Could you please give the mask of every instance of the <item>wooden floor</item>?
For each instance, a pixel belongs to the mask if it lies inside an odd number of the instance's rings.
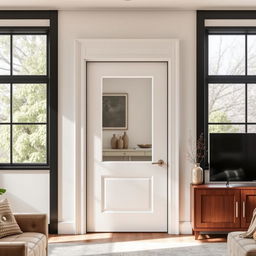
[[[107,243],[116,242],[133,241],[144,240],[149,242],[152,241],[156,241],[160,243],[192,243],[190,244],[199,243],[204,243],[226,242],[226,235],[210,235],[212,236],[206,235],[200,236],[199,240],[195,240],[194,236],[188,235],[170,235],[166,233],[89,233],[85,235],[50,235],[49,239],[49,243],[70,242],[99,243]]]

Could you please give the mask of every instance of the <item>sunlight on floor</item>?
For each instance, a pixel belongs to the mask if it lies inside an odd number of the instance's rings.
[[[70,256],[72,252],[72,256],[100,255],[119,255],[126,256],[140,255],[144,256],[149,255],[159,255],[163,256],[167,255],[171,256],[175,255],[176,256],[194,255],[209,256],[216,255],[214,256],[225,255],[222,253],[226,251],[226,243],[214,243],[186,242],[174,242],[176,241],[170,242],[170,239],[166,239],[168,242],[163,243],[162,239],[155,239],[153,240],[147,240],[123,242],[101,243],[68,243],[50,244],[50,256]]]
[[[225,238],[216,237],[216,238],[205,237],[208,239],[202,240],[195,240],[193,236],[189,235],[179,236],[174,236],[163,233],[157,233],[153,234],[147,233],[135,233],[131,234],[127,233],[92,233],[90,234],[74,236],[70,235],[50,237],[49,241],[51,249],[50,256],[57,256],[61,255],[65,256],[68,251],[72,251],[72,256],[91,255],[112,255],[112,253],[117,253],[121,255],[129,253],[133,254],[137,252],[143,255],[147,255],[147,252],[156,253],[162,252],[165,253],[165,251],[169,252],[177,253],[178,256],[184,253],[189,256],[191,251],[192,255],[198,255],[199,251],[207,252],[209,246],[218,249],[218,247],[222,251],[225,246]]]

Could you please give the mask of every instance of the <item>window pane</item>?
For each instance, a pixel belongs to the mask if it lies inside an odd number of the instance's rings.
[[[13,125],[13,163],[47,163],[46,152],[46,125]]]
[[[46,52],[46,45],[47,41],[46,35],[13,35],[13,75],[46,75],[46,60],[47,56]]]
[[[209,38],[209,75],[245,75],[245,35],[209,35],[208,40]]]
[[[30,122],[34,123],[41,122],[46,122],[46,84],[13,84],[13,122],[24,122],[22,123]]]
[[[8,35],[0,35],[0,75],[10,75],[10,36]]]
[[[229,124],[231,125],[210,125],[208,126],[209,132],[210,133],[244,133],[245,131],[245,125],[235,125]]]
[[[0,84],[0,123],[10,122],[10,85],[8,84]]]
[[[247,104],[248,118],[248,122],[256,122],[256,84],[248,84],[247,87]]]
[[[247,70],[248,75],[256,75],[256,35],[248,35],[247,40],[248,44],[247,51],[247,61],[248,65]]]
[[[0,125],[0,163],[10,163],[10,126],[8,125]]]
[[[208,105],[209,111],[209,122],[218,123],[245,122],[245,84],[209,84],[209,101]]]
[[[256,125],[248,125],[247,128],[247,132],[250,133],[256,133]]]

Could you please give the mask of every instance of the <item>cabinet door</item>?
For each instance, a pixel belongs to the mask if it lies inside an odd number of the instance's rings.
[[[256,207],[256,190],[252,189],[248,189],[244,190],[241,190],[241,226],[244,228],[248,228],[252,217],[253,211]]]
[[[231,228],[240,227],[240,190],[231,189],[199,189],[195,191],[195,228]]]

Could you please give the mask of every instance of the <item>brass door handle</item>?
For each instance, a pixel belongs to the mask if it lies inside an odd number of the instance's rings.
[[[165,164],[164,160],[160,160],[162,159],[158,160],[157,162],[152,162],[153,165],[157,165],[162,166]]]

